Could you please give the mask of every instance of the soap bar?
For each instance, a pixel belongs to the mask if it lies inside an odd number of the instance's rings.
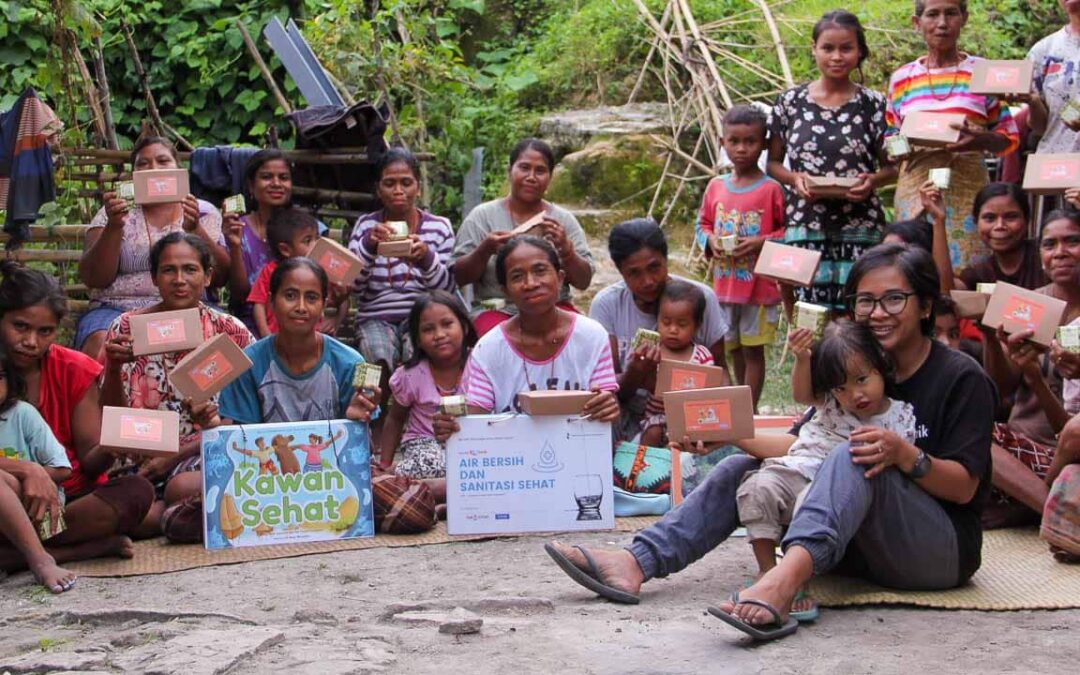
[[[805,302],[799,301],[795,303],[795,309],[796,313],[794,322],[796,327],[811,330],[815,339],[821,339],[829,319],[830,309],[823,306]]]
[[[630,347],[630,352],[635,352],[643,344],[647,343],[653,345],[659,344],[660,340],[660,334],[656,331],[640,328],[636,332],[632,340]]]
[[[224,199],[224,210],[226,214],[243,214],[247,212],[245,197],[241,194],[237,194]]]
[[[1075,124],[1080,122],[1080,102],[1075,99],[1071,99],[1059,110],[1059,116],[1062,121],[1067,124]]]
[[[737,235],[722,235],[720,238],[721,248],[729,255],[733,253],[738,242],[738,238]]]
[[[903,159],[907,157],[911,154],[911,147],[906,137],[900,134],[896,134],[887,138],[885,142],[886,151],[890,159],[897,160]]]
[[[135,187],[133,181],[126,181],[118,183],[116,193],[119,198],[129,202],[134,203],[135,197]]]
[[[994,293],[996,285],[995,283],[976,283],[976,292],[991,295]]]
[[[452,395],[450,396],[442,396],[440,399],[439,410],[441,413],[457,417],[467,415],[468,413],[467,400],[465,396],[461,395]]]
[[[487,310],[498,311],[506,307],[506,301],[501,298],[489,298],[480,301],[480,306]]]
[[[37,525],[37,531],[41,541],[45,541],[65,531],[66,525],[62,510],[57,516],[55,529],[53,526],[47,511],[45,516]]]
[[[355,367],[353,381],[354,388],[361,389],[374,389],[379,386],[382,372],[382,368],[378,365],[366,362],[360,362]]]
[[[935,169],[930,169],[928,178],[939,191],[944,191],[949,189],[951,180],[951,170],[947,168],[933,168]]]
[[[1080,325],[1066,325],[1058,328],[1056,338],[1058,343],[1061,348],[1073,353],[1080,353]]]
[[[386,223],[392,232],[391,240],[399,240],[407,238],[409,233],[407,221],[390,221]]]

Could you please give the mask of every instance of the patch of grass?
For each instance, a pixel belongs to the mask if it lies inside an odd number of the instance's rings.
[[[46,652],[55,649],[69,641],[63,638],[51,639],[53,638],[42,638],[38,640],[38,646],[41,652]]]
[[[22,592],[22,596],[25,600],[39,604],[48,604],[51,598],[52,593],[42,585],[34,585],[29,587]]]

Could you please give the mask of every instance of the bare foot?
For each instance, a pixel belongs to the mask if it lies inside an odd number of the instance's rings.
[[[641,568],[632,554],[625,549],[613,550],[590,549],[589,552],[596,563],[605,584],[619,590],[635,595],[639,594],[641,586],[645,580]],[[591,573],[590,566],[582,554],[577,548],[556,542],[550,544],[581,570]]]
[[[59,594],[69,590],[74,586],[77,576],[72,572],[58,566],[52,556],[46,555],[38,561],[28,563],[28,567],[40,584],[54,594]]]
[[[739,600],[755,599],[769,604],[779,612],[782,622],[786,622],[792,609],[793,600],[801,585],[787,577],[779,566],[764,574],[753,586],[739,592]],[[736,604],[730,600],[725,600],[718,605],[720,610],[737,618],[750,625],[758,626],[772,624],[776,619],[765,608],[750,604]]]
[[[102,557],[118,557],[128,559],[132,558],[134,554],[134,549],[132,541],[129,537],[122,535],[114,535],[105,538],[62,547],[48,547],[50,551],[58,561],[65,562]]]
[[[1075,564],[1080,563],[1080,556],[1071,553],[1055,546],[1051,546],[1050,549],[1055,560],[1062,563],[1071,564]]]

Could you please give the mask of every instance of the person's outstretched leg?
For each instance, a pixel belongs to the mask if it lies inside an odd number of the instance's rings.
[[[851,544],[856,546],[866,565],[870,580],[888,587],[906,589],[940,589],[953,587],[960,583],[957,538],[950,519],[937,501],[893,467],[870,479],[865,478],[864,467],[851,462],[850,446],[845,443],[832,451],[819,470],[795,516],[783,542],[786,557],[755,585],[740,594],[740,599],[754,599],[768,603],[787,618],[795,593],[814,575],[824,574],[841,562]],[[719,608],[753,625],[773,622],[773,616],[761,607],[724,602]]]
[[[759,466],[758,460],[744,455],[735,455],[724,460],[708,475],[704,482],[692,491],[682,504],[666,514],[660,521],[638,533],[626,549],[614,551],[588,549],[605,584],[636,596],[645,580],[679,571],[703,556],[725,540],[738,525],[735,494],[743,475]],[[580,569],[588,571],[590,567],[582,552],[575,548],[552,541],[553,547]]]
[[[45,549],[17,494],[11,487],[10,482],[6,480],[0,480],[0,569],[7,571],[16,571],[26,568],[32,572],[40,584],[53,593],[60,593],[70,589],[74,584],[77,577],[70,571],[58,566],[56,560]]]

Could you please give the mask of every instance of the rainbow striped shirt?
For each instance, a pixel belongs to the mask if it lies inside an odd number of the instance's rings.
[[[903,66],[896,70],[890,79],[887,101],[886,120],[889,128],[887,135],[897,134],[905,116],[914,111],[927,111],[964,114],[971,123],[1004,135],[1011,142],[1001,156],[1014,152],[1019,145],[1019,130],[1007,107],[998,98],[969,93],[975,63],[981,59],[969,56],[958,65],[945,68],[928,69],[924,57]]]

